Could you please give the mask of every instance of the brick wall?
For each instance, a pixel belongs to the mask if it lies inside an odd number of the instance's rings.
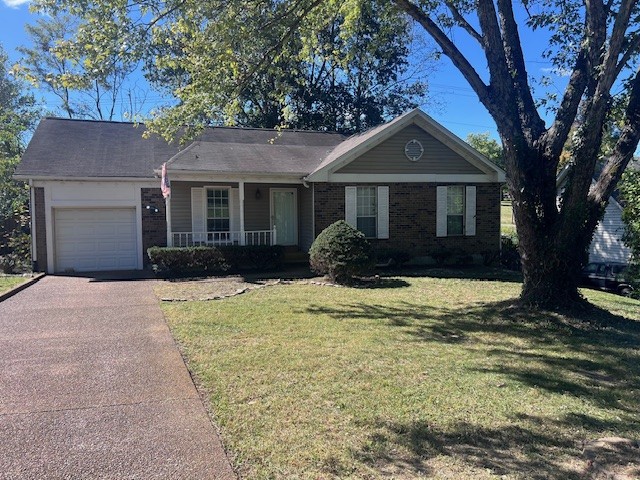
[[[374,245],[406,249],[418,256],[426,255],[439,250],[458,250],[471,254],[499,250],[500,226],[500,183],[478,184],[476,195],[476,236],[436,237],[436,183],[398,183],[389,185],[389,220],[390,238],[386,240],[372,239]],[[315,183],[314,187],[315,197],[315,236],[330,224],[345,217],[345,186],[351,186],[355,184],[323,183]]]
[[[149,262],[147,254],[147,249],[153,246],[166,246],[167,234],[165,202],[161,192],[160,188],[141,188],[142,225],[143,261],[146,266]],[[147,205],[157,208],[159,212],[156,212],[152,209],[146,209]]]
[[[42,272],[47,272],[47,254],[46,231],[45,197],[44,192],[44,188],[40,187],[34,188],[34,210],[33,214],[35,219],[36,229],[35,227],[36,239],[36,255],[37,261],[34,267],[35,271]]]

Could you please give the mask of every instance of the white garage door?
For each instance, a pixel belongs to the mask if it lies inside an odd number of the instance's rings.
[[[117,209],[55,209],[55,247],[56,271],[60,272],[69,271],[95,271],[137,269],[137,237],[136,232],[135,209],[131,208],[119,208]]]

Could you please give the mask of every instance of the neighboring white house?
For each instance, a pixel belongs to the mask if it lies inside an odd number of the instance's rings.
[[[622,238],[624,231],[624,224],[621,217],[623,208],[613,195],[609,201],[602,219],[597,225],[589,250],[589,262],[613,262],[628,263],[631,256],[631,250],[623,243]],[[557,182],[560,191],[564,185],[568,171],[566,168],[559,174]]]
[[[589,260],[592,262],[615,262],[628,263],[631,256],[631,251],[622,241],[622,236],[624,232],[624,224],[621,217],[622,211],[622,207],[612,196],[607,206],[603,217],[597,226],[589,251]]]

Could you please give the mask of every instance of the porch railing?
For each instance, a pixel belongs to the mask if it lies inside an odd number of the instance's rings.
[[[276,245],[276,229],[271,230],[244,231],[244,242],[242,242],[242,232],[238,231],[220,232],[171,232],[172,246],[177,247],[202,246],[241,245]]]

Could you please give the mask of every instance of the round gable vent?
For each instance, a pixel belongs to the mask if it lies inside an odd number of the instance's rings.
[[[405,145],[405,154],[409,160],[414,162],[419,160],[422,156],[424,152],[424,149],[421,143],[418,140],[414,139],[410,141]]]

